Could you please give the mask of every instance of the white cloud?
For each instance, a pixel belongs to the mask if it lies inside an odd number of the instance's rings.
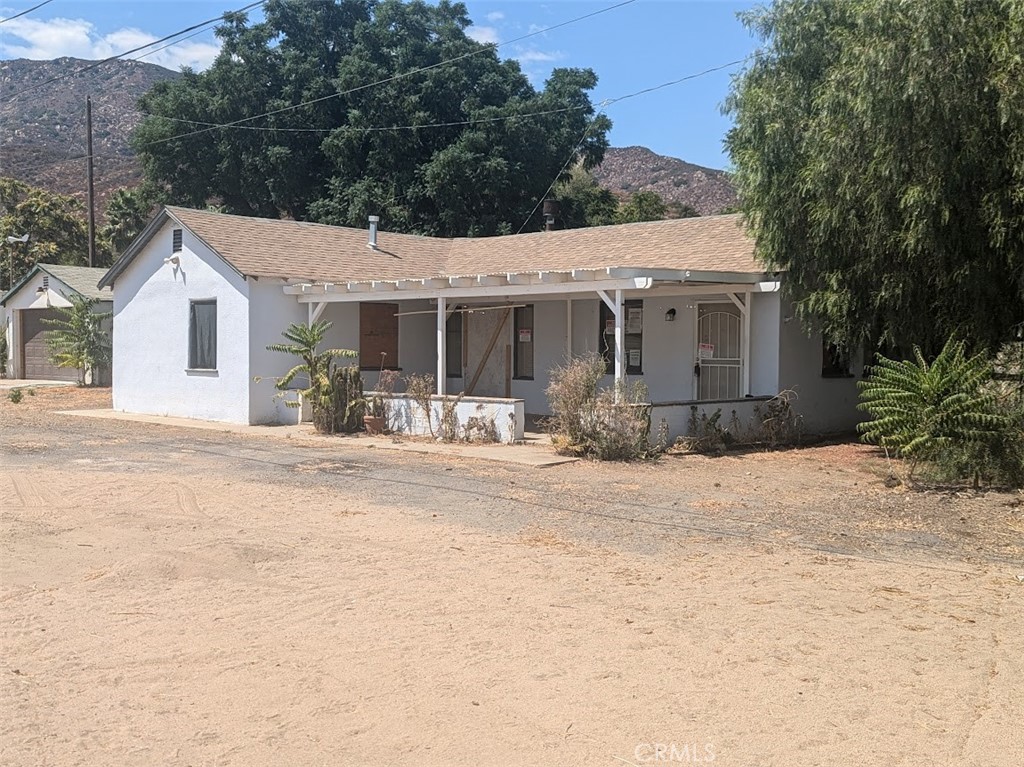
[[[486,44],[495,44],[499,43],[499,35],[497,29],[493,27],[472,25],[466,31],[467,36],[479,43]]]
[[[504,19],[506,15],[500,11],[492,11],[486,15],[487,20],[492,23],[495,23]]]
[[[559,51],[547,52],[534,49],[517,52],[513,57],[524,64],[543,63],[555,62],[565,58],[565,54]]]
[[[122,28],[101,36],[93,24],[83,19],[56,18],[45,21],[23,18],[5,23],[3,38],[0,42],[0,54],[8,58],[24,58],[36,60],[52,59],[66,56],[92,60],[103,59],[154,41],[160,38],[136,28]],[[199,70],[207,68],[213,61],[219,50],[219,44],[187,40],[146,56],[145,50],[129,56],[176,70],[184,65]]]

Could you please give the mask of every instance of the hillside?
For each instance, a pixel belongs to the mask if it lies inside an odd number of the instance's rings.
[[[136,108],[137,99],[157,82],[178,77],[177,73],[156,65],[131,61],[117,61],[108,63],[77,76],[40,86],[0,105],[0,174],[17,178],[33,185],[85,199],[86,162],[78,158],[86,155],[85,96],[92,96],[97,209],[102,212],[106,196],[117,187],[138,183],[142,174],[127,144],[131,132],[142,119]],[[0,62],[0,93],[5,96],[76,70],[93,62],[66,57],[48,61],[12,60]]]
[[[128,138],[142,118],[136,108],[137,99],[156,83],[180,76],[176,73],[153,64],[116,60],[69,79],[43,85],[0,105],[0,174],[85,200],[85,162],[79,158],[85,155],[85,95],[92,95],[97,209],[102,214],[108,194],[118,187],[137,184],[142,175],[128,145]],[[716,213],[736,204],[736,194],[725,172],[694,165],[675,158],[659,155],[644,147],[610,148],[602,165],[593,172],[599,183],[620,197],[641,190],[654,190],[667,202],[689,205],[703,215]],[[0,62],[0,95],[13,93],[92,63],[80,59],[62,58],[49,61],[12,60]]]
[[[609,148],[601,165],[594,170],[594,175],[600,184],[619,196],[649,190],[656,192],[668,203],[674,202],[691,206],[702,215],[716,214],[737,204],[736,191],[725,172],[688,163],[679,159],[660,155],[644,147],[635,146],[623,148]]]

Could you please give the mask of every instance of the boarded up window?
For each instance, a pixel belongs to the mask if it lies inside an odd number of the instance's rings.
[[[360,303],[360,344],[359,353],[360,367],[368,369],[398,369],[398,335],[399,319],[396,315],[399,310],[396,303]]]
[[[514,377],[518,379],[533,379],[534,375],[534,309],[533,305],[514,308]]]

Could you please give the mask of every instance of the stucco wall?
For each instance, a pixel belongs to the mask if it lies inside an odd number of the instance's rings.
[[[287,408],[275,388],[275,379],[280,377],[301,361],[295,356],[267,350],[269,344],[288,342],[281,334],[292,323],[305,323],[308,318],[308,309],[296,301],[295,297],[284,294],[282,281],[274,279],[249,279],[248,284],[250,305],[249,320],[249,362],[250,370],[249,393],[249,422],[255,424],[295,422],[297,411]],[[303,380],[295,385],[306,385]]]
[[[173,222],[167,222],[116,281],[114,288],[114,323],[113,400],[114,410],[241,423],[249,423],[250,403],[249,284],[185,229],[179,268],[163,262],[171,255]],[[217,371],[188,371],[189,304],[190,300],[217,299]]]
[[[780,338],[779,377],[780,389],[791,389],[798,395],[794,405],[803,416],[805,433],[814,434],[842,433],[852,431],[863,416],[856,408],[858,400],[857,382],[862,374],[863,364],[861,356],[857,355],[851,365],[852,377],[828,378],[821,376],[822,358],[822,340],[819,332],[808,335],[790,309],[780,324]]]
[[[493,422],[499,442],[509,443],[522,440],[524,435],[525,408],[522,400],[475,397],[463,397],[457,403],[455,413],[462,430],[472,418]],[[426,436],[431,434],[430,427],[421,407],[410,398],[398,395],[387,398],[389,407],[388,428],[403,434]],[[443,413],[442,405],[445,400],[452,401],[454,396],[432,398],[431,417],[435,435],[439,432]]]

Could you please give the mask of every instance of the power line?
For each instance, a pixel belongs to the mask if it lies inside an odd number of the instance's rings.
[[[597,121],[598,117],[611,105],[691,80],[744,63],[754,57],[753,55],[717,66],[658,85],[650,87],[622,96],[605,100],[600,105],[600,109],[592,121],[588,125],[581,138],[544,193],[539,199],[529,215],[517,231],[517,234],[522,232],[559,179],[574,159],[586,140]]]
[[[157,115],[152,116],[183,123],[205,125],[210,130],[227,128],[273,132],[331,132],[336,130],[376,132],[450,127],[528,118],[537,116],[583,110],[590,107],[583,106],[548,110],[532,113],[441,123],[398,126],[338,126],[334,128],[276,128],[261,126],[223,125]],[[750,56],[719,65],[654,86],[602,101],[599,105],[599,110],[593,121],[589,122],[581,137],[566,162],[520,229],[520,233],[572,160],[593,129],[597,118],[609,107],[623,101],[679,84],[744,63],[757,56]],[[88,159],[88,155],[78,155],[29,166],[30,169],[38,169],[73,161]],[[99,158],[120,159],[125,155],[94,155]]]
[[[623,1],[596,11],[526,34],[499,44],[488,44],[470,52],[423,67],[418,68],[340,92],[244,118],[227,123],[215,125],[173,136],[148,142],[141,146],[151,146],[197,135],[221,128],[231,127],[254,120],[279,114],[344,96],[438,68],[477,55],[486,51],[490,51],[588,19],[631,4],[638,0],[623,0]]]
[[[589,105],[545,110],[536,112],[483,118],[474,118],[458,121],[395,126],[367,126],[363,127],[347,125],[323,128],[297,128],[236,125],[226,125],[160,115],[147,115],[149,116],[176,122],[207,126],[211,129],[231,128],[245,130],[269,132],[320,133],[330,133],[336,131],[367,132],[376,132],[451,127],[508,121],[588,109]]]
[[[267,0],[258,0],[234,11],[226,12],[220,16],[190,26],[184,29],[159,39],[90,64],[71,72],[55,76],[39,83],[33,84],[7,97],[8,102],[19,96],[34,89],[75,76],[120,58],[146,49],[158,44],[211,25],[223,20],[229,13],[241,13],[264,4]]]
[[[44,1],[26,10],[0,20],[0,24],[16,19],[40,8],[52,2],[54,0],[44,0]]]

